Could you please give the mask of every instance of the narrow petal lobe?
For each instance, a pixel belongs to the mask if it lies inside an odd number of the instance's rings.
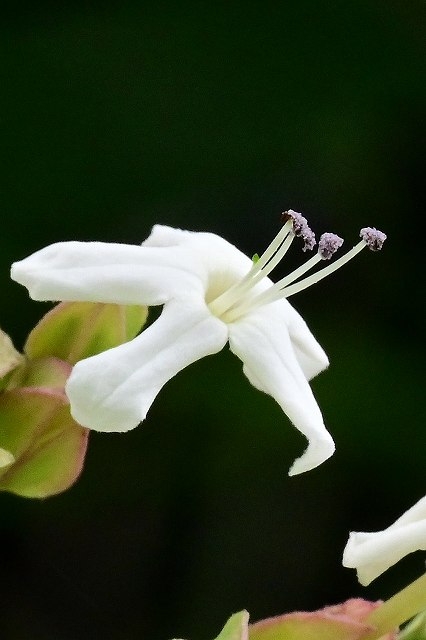
[[[287,328],[282,321],[282,309],[274,303],[253,312],[229,326],[231,350],[242,360],[244,372],[254,386],[272,396],[278,403],[299,431],[309,439],[308,447],[302,456],[296,460],[288,473],[294,475],[314,468],[331,456],[334,451],[334,443],[323,422],[322,416],[297,357],[289,336]]]
[[[274,313],[281,313],[283,318],[282,322],[287,326],[293,348],[297,359],[304,373],[307,380],[310,380],[324,370],[329,366],[329,361],[326,354],[311,332],[306,323],[297,311],[289,304],[287,300],[282,300],[279,304],[275,305]]]
[[[12,265],[11,274],[12,279],[27,287],[31,297],[36,300],[101,302],[105,303],[158,305],[190,290],[201,295],[204,289],[203,281],[204,271],[179,247],[144,247],[132,245],[96,242],[76,242],[72,241],[53,244]]]
[[[71,412],[76,421],[84,426],[100,431],[127,431],[137,426],[143,419],[156,396],[165,383],[185,367],[203,357],[221,351],[227,340],[227,328],[224,323],[210,314],[205,304],[193,299],[179,299],[166,304],[160,317],[140,335],[131,341],[93,357],[81,361],[75,366],[66,386],[66,391],[71,403]]]
[[[359,582],[365,586],[369,584],[385,571],[408,554],[420,550],[426,550],[426,497],[424,497],[388,528],[382,531],[369,533],[365,532],[351,532],[343,556],[343,566],[350,568],[356,568]]]

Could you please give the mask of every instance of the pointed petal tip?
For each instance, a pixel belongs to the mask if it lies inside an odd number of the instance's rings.
[[[22,270],[22,261],[18,262],[16,262],[12,263],[10,270],[10,275],[11,279],[19,283],[20,284],[22,284],[21,280]]]
[[[288,473],[289,476],[299,475],[300,474],[312,470],[320,465],[333,455],[336,446],[330,435],[329,439],[324,439],[320,441],[311,442],[301,457],[297,458],[291,467]]]
[[[369,575],[365,574],[361,571],[357,569],[357,577],[358,581],[361,586],[366,587],[370,585],[377,576],[372,577]]]
[[[421,550],[426,550],[426,520],[422,517],[417,521],[407,521],[412,513],[418,509],[418,503],[384,531],[375,532],[351,532],[343,553],[342,563],[345,568],[356,569],[358,580],[362,586],[367,586],[387,570],[409,554]]]
[[[13,263],[10,270],[10,276],[12,280],[25,287],[28,291],[29,296],[32,300],[39,301],[44,301],[47,299],[44,296],[38,297],[37,290],[37,283],[32,276],[32,270],[28,266],[27,262],[28,258],[18,262]]]

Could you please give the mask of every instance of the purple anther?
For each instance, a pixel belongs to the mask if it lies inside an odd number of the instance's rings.
[[[300,237],[304,240],[304,244],[303,251],[312,250],[316,243],[315,234],[310,228],[308,224],[307,219],[300,213],[290,209],[290,210],[283,212],[281,217],[283,222],[284,223],[291,219],[293,228],[293,231],[296,236]]]
[[[344,241],[342,238],[335,234],[326,232],[321,235],[318,245],[318,251],[322,259],[329,260],[333,255],[342,245]]]
[[[309,225],[308,224],[306,218],[300,213],[291,209],[282,213],[282,221],[285,222],[291,219],[295,235],[300,235],[302,230]]]
[[[305,243],[302,249],[303,251],[312,250],[316,243],[315,233],[312,231],[308,225],[306,225],[306,226],[300,234]]]
[[[366,243],[369,249],[374,251],[378,251],[382,249],[383,244],[387,237],[386,234],[374,228],[368,227],[366,228],[362,228],[360,232],[360,236]]]

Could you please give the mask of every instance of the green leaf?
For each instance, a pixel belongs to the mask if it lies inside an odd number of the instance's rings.
[[[215,640],[248,640],[248,625],[249,615],[247,611],[244,610],[233,615],[228,621],[225,626]]]
[[[15,462],[0,469],[0,490],[9,491],[24,497],[41,498],[64,491],[76,480],[81,471],[87,446],[88,430],[75,423],[70,414],[67,398],[62,391],[48,388],[33,387],[5,391],[0,396],[0,447],[13,454]]]
[[[132,339],[137,335],[147,320],[147,307],[142,306],[106,304],[86,302],[65,302],[57,305],[45,315],[31,332],[25,345],[24,350],[28,358],[32,359],[53,356],[72,364],[78,361],[119,345]]]
[[[255,264],[259,261],[260,257],[258,254],[259,253],[255,253],[252,257],[252,262]]]

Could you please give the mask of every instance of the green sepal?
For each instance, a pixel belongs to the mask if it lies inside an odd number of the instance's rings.
[[[6,389],[10,390],[19,387],[46,387],[54,389],[64,389],[66,381],[72,370],[72,366],[68,363],[55,357],[48,357],[44,358],[39,358],[32,360],[25,360],[21,366],[14,370],[8,381]]]
[[[135,337],[145,324],[148,313],[147,307],[143,306],[106,304],[86,302],[64,302],[57,305],[43,317],[29,335],[24,348],[25,353],[29,359],[53,356],[72,364],[128,341]]]
[[[0,468],[7,466],[13,463],[14,461],[14,457],[12,453],[10,452],[1,447],[0,448]]]
[[[426,611],[425,611],[414,618],[400,633],[397,640],[426,640]]]
[[[0,379],[3,379],[22,363],[23,357],[14,347],[10,337],[0,329]],[[0,380],[0,389],[3,389],[3,380]]]
[[[62,390],[43,387],[27,387],[3,392],[0,396],[0,447],[13,454],[16,461],[0,469],[0,490],[11,492],[24,497],[42,498],[62,492],[74,483],[81,471],[87,446],[88,430],[75,423],[70,414],[68,401]]]
[[[231,616],[220,633],[214,640],[248,640],[248,625],[249,615],[247,611],[244,610]]]
[[[247,611],[244,610],[231,616],[220,633],[215,640],[248,640],[248,625],[249,615]]]
[[[302,613],[297,612],[264,620],[249,626],[249,640],[360,640],[372,630],[370,626],[354,620],[334,618],[322,612]]]

